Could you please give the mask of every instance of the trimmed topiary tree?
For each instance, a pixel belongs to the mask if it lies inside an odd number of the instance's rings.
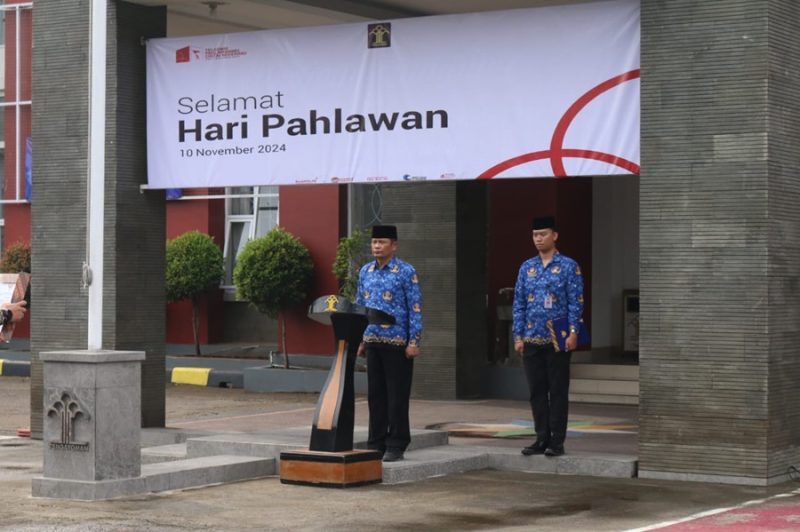
[[[298,239],[282,228],[276,227],[264,236],[248,242],[238,256],[233,275],[238,297],[249,301],[258,311],[271,317],[279,319],[284,355],[284,366],[289,368],[289,352],[286,341],[286,332],[285,311],[305,300],[310,289],[313,271],[313,263],[309,251]]]
[[[361,266],[366,262],[368,258],[365,233],[356,228],[349,237],[341,238],[337,247],[337,251],[332,270],[335,276],[341,283],[340,293],[351,301],[355,301],[359,271]]]
[[[218,287],[224,274],[223,257],[221,250],[214,242],[212,237],[198,231],[190,231],[167,241],[166,258],[166,290],[167,300],[171,302],[189,298],[192,304],[192,327],[195,343],[196,355],[201,355],[199,340],[199,307],[201,299],[209,290]]]

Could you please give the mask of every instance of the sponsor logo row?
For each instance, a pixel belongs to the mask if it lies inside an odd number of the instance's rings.
[[[352,183],[356,181],[353,177],[337,176],[333,176],[328,179],[332,183],[341,184],[348,183]],[[311,178],[297,179],[293,182],[297,184],[311,184],[323,182],[325,180],[318,177]],[[404,174],[401,179],[404,181],[424,181],[428,180],[427,176],[420,176],[408,174]],[[388,176],[367,176],[364,181],[369,182],[382,182],[391,181]],[[444,173],[439,176],[439,179],[455,179],[455,173]]]

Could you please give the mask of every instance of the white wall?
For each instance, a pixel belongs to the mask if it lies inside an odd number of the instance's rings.
[[[614,176],[610,177],[594,177],[593,182],[592,268],[592,349],[612,348],[622,350],[622,293],[624,289],[639,289],[639,178],[635,176]]]

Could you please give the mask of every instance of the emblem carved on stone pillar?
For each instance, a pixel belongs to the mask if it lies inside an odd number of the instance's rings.
[[[90,416],[81,407],[77,400],[69,392],[63,391],[59,400],[55,401],[47,410],[47,417],[55,417],[60,418],[60,441],[50,441],[49,445],[51,449],[59,449],[73,451],[89,451],[89,443],[85,442],[78,442],[74,440],[74,428],[76,420],[80,418],[88,420]]]

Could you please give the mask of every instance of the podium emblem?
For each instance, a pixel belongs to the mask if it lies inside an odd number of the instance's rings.
[[[336,312],[337,310],[336,306],[339,302],[338,298],[334,295],[330,295],[325,301],[327,305],[327,306],[324,311],[325,312]]]

